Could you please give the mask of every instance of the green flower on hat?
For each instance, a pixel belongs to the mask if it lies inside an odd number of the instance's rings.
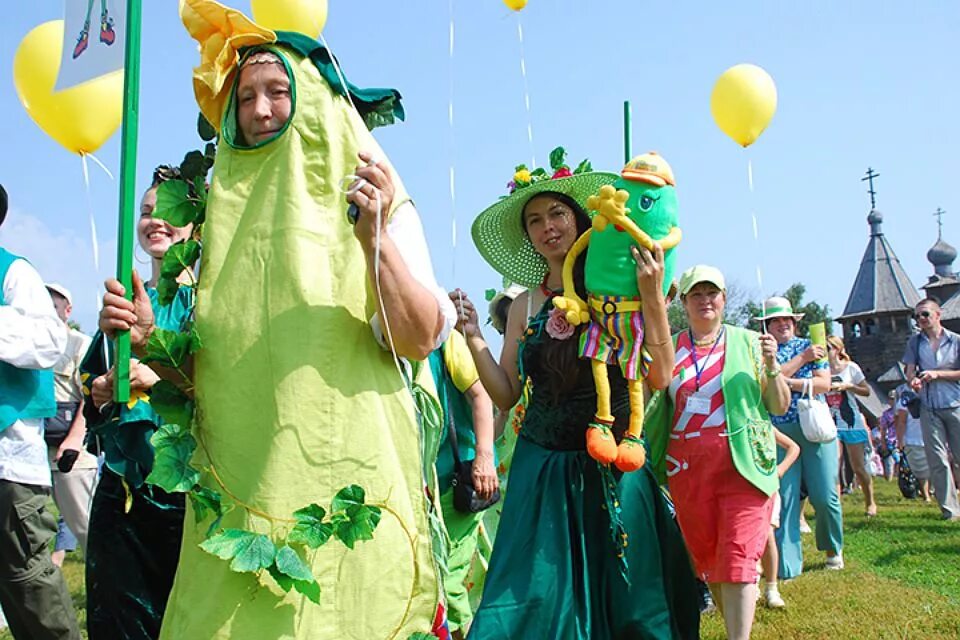
[[[569,196],[586,210],[586,199],[605,185],[611,185],[619,179],[619,174],[594,171],[590,161],[585,159],[573,170],[564,162],[567,154],[563,147],[557,147],[550,154],[550,169],[538,168],[531,170],[523,164],[515,166],[513,178],[507,185],[509,192],[477,216],[471,231],[474,242],[482,257],[506,280],[527,287],[536,287],[541,283],[548,270],[546,262],[535,250],[524,230],[522,220],[522,209],[532,197],[545,192],[555,192]]]

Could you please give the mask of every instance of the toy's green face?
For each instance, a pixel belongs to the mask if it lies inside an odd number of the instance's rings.
[[[628,217],[637,224],[639,228],[654,238],[661,238],[667,235],[673,227],[678,224],[676,190],[671,185],[660,187],[641,182],[621,179],[615,186],[628,192],[630,196],[626,203],[629,212]]]

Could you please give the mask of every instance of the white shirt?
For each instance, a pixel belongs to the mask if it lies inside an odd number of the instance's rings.
[[[412,277],[435,297],[444,320],[443,324],[434,348],[438,348],[443,344],[457,320],[456,311],[446,292],[436,281],[428,248],[419,216],[412,202],[408,200],[397,208],[388,222],[387,233],[396,246]],[[370,323],[377,341],[385,348],[387,347],[381,320],[378,313],[371,318]]]
[[[905,413],[906,419],[904,437],[904,446],[911,446],[924,447],[924,442],[922,432],[920,419],[913,417],[910,413],[908,408],[903,404],[901,396],[903,392],[907,389],[907,385],[902,385],[897,388],[896,414]]]
[[[0,360],[19,368],[30,369],[51,369],[67,347],[67,328],[56,314],[52,301],[41,277],[26,260],[15,260],[10,266],[2,283],[5,305],[0,306]],[[46,444],[43,438],[43,419],[19,420],[0,433],[0,479],[26,484],[51,486]]]

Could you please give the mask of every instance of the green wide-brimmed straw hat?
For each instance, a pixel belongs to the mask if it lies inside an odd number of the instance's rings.
[[[614,183],[620,176],[614,173],[593,171],[589,162],[585,160],[572,172],[563,162],[566,152],[559,146],[550,155],[551,173],[542,168],[531,171],[524,165],[519,165],[516,169],[513,180],[509,183],[510,193],[480,213],[472,225],[472,236],[475,244],[482,257],[500,274],[509,281],[527,287],[534,287],[540,285],[549,269],[545,259],[537,253],[523,229],[521,217],[524,206],[533,197],[544,192],[557,192],[571,197],[586,210],[585,204],[588,197],[597,193],[602,186]]]

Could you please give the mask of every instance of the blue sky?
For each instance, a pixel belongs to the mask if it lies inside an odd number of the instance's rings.
[[[622,164],[622,101],[631,100],[634,114],[633,151],[658,150],[673,165],[685,238],[678,251],[678,267],[711,262],[758,297],[755,269],[762,265],[765,295],[803,280],[810,295],[840,315],[868,238],[866,184],[859,181],[869,165],[877,171],[878,208],[885,214],[884,230],[914,283],[920,286],[933,271],[924,254],[936,239],[935,209],[945,208],[944,237],[956,245],[960,211],[955,188],[960,127],[957,123],[960,4],[948,1],[750,2],[685,2],[531,0],[518,17],[497,0],[453,0],[457,44],[452,65],[448,55],[449,5],[441,0],[400,2],[332,0],[325,35],[351,80],[361,86],[396,86],[404,95],[408,121],[377,133],[421,211],[439,280],[447,287],[460,286],[477,298],[501,280],[481,259],[469,241],[469,224],[479,211],[502,194],[516,164],[530,160],[516,18],[523,24],[536,159],[545,166],[549,149],[564,144],[573,163],[588,156],[597,168],[618,170]],[[77,320],[92,330],[99,282],[114,269],[117,185],[93,169],[91,195],[99,232],[101,273],[94,272],[81,162],[44,135],[19,104],[10,73],[18,41],[34,26],[62,15],[61,1],[37,0],[6,4],[0,27],[0,112],[5,151],[0,158],[0,180],[11,194],[12,211],[0,234],[2,244],[29,257],[47,279],[63,282],[74,291]],[[144,1],[143,67],[138,181],[142,190],[155,163],[179,161],[195,144],[196,109],[189,77],[198,52],[178,21],[175,0]],[[716,129],[708,110],[712,83],[726,67],[742,62],[761,64],[773,77],[779,90],[779,108],[770,128],[745,152]],[[452,247],[449,164],[456,167],[458,247]],[[119,133],[96,154],[112,170],[119,166]],[[760,248],[753,241],[750,211],[756,209],[760,222]],[[446,116],[451,94],[457,117],[452,137]],[[747,191],[747,158],[753,162],[755,193]],[[231,0],[227,4],[249,12],[248,0]]]

